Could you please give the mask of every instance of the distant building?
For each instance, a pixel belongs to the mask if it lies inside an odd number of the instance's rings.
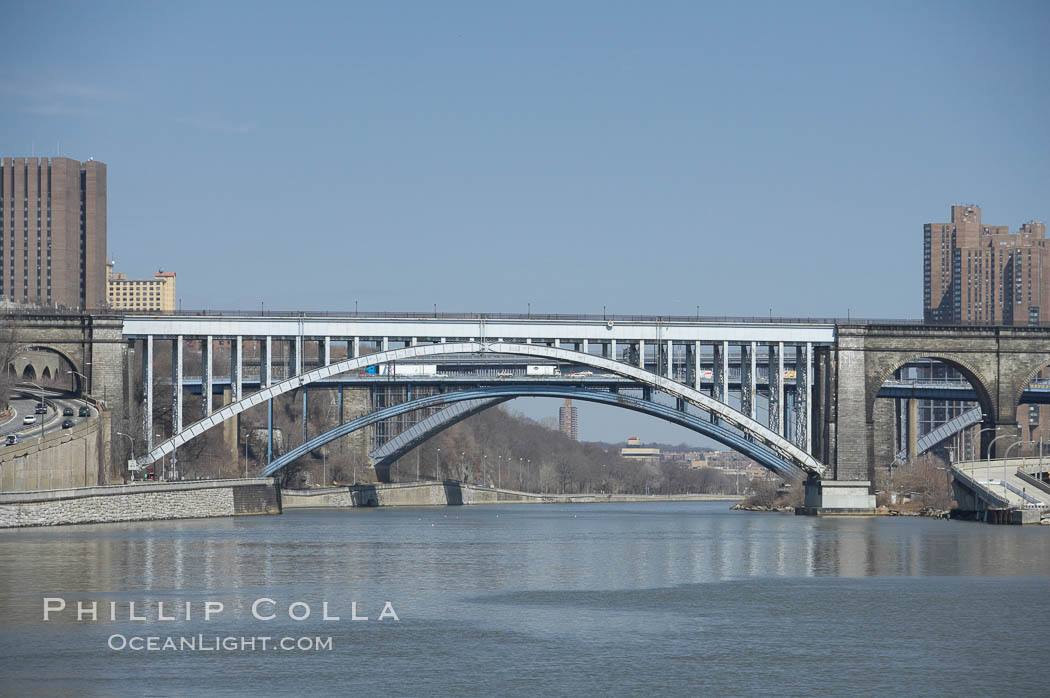
[[[1037,324],[1050,318],[1050,249],[1045,233],[1045,223],[1029,222],[1022,225],[1017,233],[1010,233],[1008,226],[993,226],[982,223],[980,207],[975,205],[951,206],[951,221],[946,223],[928,223],[924,225],[924,320],[929,323],[1022,325]]]
[[[559,408],[559,428],[561,432],[573,440],[578,442],[578,412],[577,407],[573,406],[571,399],[565,399],[564,405]]]
[[[67,158],[3,158],[0,162],[0,297],[19,304],[96,310],[104,307],[106,298],[107,181],[106,164],[92,160],[81,162]]]
[[[142,311],[171,312],[175,311],[175,299],[176,273],[166,272],[162,269],[155,273],[153,280],[129,280],[124,273],[114,273],[114,262],[110,261],[107,264],[107,299],[110,308],[119,310]]]
[[[924,224],[924,320],[929,323],[960,324],[992,324],[1022,326],[1050,322],[1050,242],[1046,238],[1046,228],[1043,222],[1028,222],[1021,225],[1018,233],[1010,233],[1008,226],[987,225],[982,222],[981,207],[974,205],[951,206],[951,222]],[[972,402],[941,400],[919,400],[920,437],[976,405]],[[1024,440],[1037,441],[1050,437],[1050,406],[1026,405],[1019,406],[1017,417]],[[961,380],[962,376],[953,366],[917,362],[899,370],[903,380]],[[960,453],[968,450],[964,435],[956,438],[955,448]],[[976,438],[980,425],[970,430],[970,438]],[[1050,377],[1050,372],[1044,370],[1039,375],[1040,380]],[[904,424],[904,415],[898,415],[898,424]],[[897,411],[902,412],[898,400]]]
[[[639,437],[631,437],[627,439],[626,447],[620,449],[620,455],[625,458],[645,461],[652,464],[658,464],[661,458],[661,451],[657,448],[648,448],[642,447]]]

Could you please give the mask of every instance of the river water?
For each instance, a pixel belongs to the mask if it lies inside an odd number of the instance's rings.
[[[0,531],[0,689],[5,693],[109,695],[265,695],[277,693],[609,695],[873,694],[894,691],[931,695],[992,692],[1047,696],[1050,655],[1050,529],[905,518],[815,518],[729,511],[725,503],[669,503],[489,506],[404,509],[300,510],[274,516]],[[220,649],[225,638],[291,638],[293,648]],[[98,621],[76,619],[76,602],[97,603]],[[67,607],[44,618],[45,598],[63,599]],[[152,636],[159,650],[130,649]],[[378,620],[386,601],[399,618]],[[128,602],[133,602],[145,621],[129,620]],[[204,621],[204,603],[224,605]],[[159,602],[176,621],[159,620]],[[183,649],[162,649],[167,637]]]

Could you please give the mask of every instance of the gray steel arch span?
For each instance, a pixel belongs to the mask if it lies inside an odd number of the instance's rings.
[[[824,476],[826,466],[779,434],[731,407],[695,389],[673,380],[616,360],[558,347],[500,342],[465,341],[414,346],[374,353],[333,363],[300,374],[265,388],[247,397],[223,407],[186,428],[176,435],[159,444],[138,460],[140,466],[152,464],[205,431],[246,410],[288,392],[322,379],[375,364],[408,359],[454,354],[486,353],[537,357],[584,365],[627,378],[687,402],[743,432],[749,440],[758,443],[808,474]]]
[[[376,469],[387,467],[408,452],[434,435],[479,412],[503,402],[508,398],[490,398],[457,402],[429,416],[397,435],[370,453],[370,459]]]
[[[268,464],[259,475],[269,476],[313,450],[333,440],[374,423],[407,412],[437,405],[468,401],[529,396],[542,397],[568,398],[616,406],[651,415],[693,430],[717,441],[747,456],[781,476],[791,479],[801,479],[807,474],[805,470],[765,446],[743,435],[711,422],[699,415],[687,413],[670,406],[643,399],[611,392],[572,386],[515,384],[511,385],[487,386],[428,396],[381,409],[345,423],[295,448]]]

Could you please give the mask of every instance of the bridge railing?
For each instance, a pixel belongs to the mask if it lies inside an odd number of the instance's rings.
[[[832,317],[743,316],[692,314],[686,315],[601,314],[552,313],[462,312],[366,311],[353,312],[339,311],[201,309],[176,311],[123,311],[124,315],[139,317],[244,317],[370,319],[449,320],[505,320],[619,322],[659,322],[684,324],[711,323],[777,324],[817,324],[924,325],[923,321],[918,319]]]

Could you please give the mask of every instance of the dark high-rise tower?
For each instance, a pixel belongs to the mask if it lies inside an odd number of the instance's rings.
[[[14,302],[77,309],[99,309],[106,306],[106,164],[95,161],[81,162],[59,157],[55,158],[4,158],[0,164],[0,297]]]
[[[578,442],[578,424],[577,407],[573,406],[571,399],[565,399],[564,405],[559,408],[559,427],[561,432],[573,440]]]

